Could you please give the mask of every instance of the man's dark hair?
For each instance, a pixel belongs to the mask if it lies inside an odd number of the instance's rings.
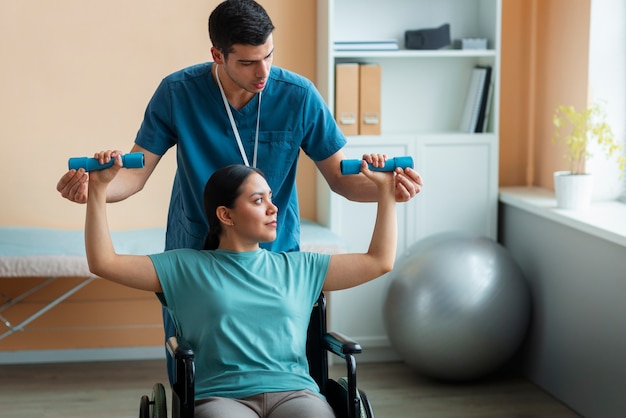
[[[214,47],[218,48],[226,58],[232,50],[233,45],[237,44],[257,46],[264,44],[274,29],[274,25],[264,8],[253,0],[226,0],[221,3],[214,9],[209,18],[208,23],[209,33],[210,39]]]

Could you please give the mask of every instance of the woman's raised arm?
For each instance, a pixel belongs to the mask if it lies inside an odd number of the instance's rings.
[[[106,209],[106,202],[107,186],[116,175],[122,166],[120,151],[108,151],[96,154],[96,158],[115,158],[116,160],[113,166],[107,169],[91,172],[88,193],[85,226],[85,245],[88,264],[91,272],[105,279],[130,287],[142,290],[157,292],[162,292],[160,283],[152,262],[148,256],[130,255],[120,255],[115,253],[108,225]]]
[[[329,267],[323,289],[328,290],[339,290],[357,286],[380,276],[392,270],[395,261],[397,245],[397,222],[394,173],[372,171],[368,169],[367,164],[363,161],[361,170],[367,177],[375,183],[378,189],[378,209],[374,228],[368,251],[361,254],[339,254],[331,256]]]

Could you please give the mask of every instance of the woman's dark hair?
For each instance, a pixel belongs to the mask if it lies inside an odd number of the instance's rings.
[[[274,29],[274,25],[264,8],[253,0],[226,0],[219,4],[210,15],[208,22],[209,34],[212,44],[221,51],[225,59],[232,50],[232,45],[239,44],[257,46],[264,44]]]
[[[222,230],[222,226],[217,216],[216,211],[219,206],[224,206],[228,208],[232,208],[235,201],[241,193],[241,187],[250,175],[256,173],[262,176],[264,174],[258,169],[239,164],[234,164],[222,168],[214,172],[207,182],[204,189],[204,203],[205,215],[208,221],[209,229],[204,245],[204,250],[213,250],[218,248],[220,237]]]

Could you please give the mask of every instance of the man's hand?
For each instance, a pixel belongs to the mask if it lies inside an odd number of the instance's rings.
[[[88,190],[89,174],[83,169],[81,168],[77,170],[70,170],[64,175],[60,179],[57,184],[57,191],[60,192],[63,197],[73,202],[80,203],[87,203]]]
[[[395,175],[396,187],[396,202],[405,202],[410,200],[420,192],[423,184],[422,179],[419,173],[413,169],[409,168],[404,169],[400,168],[395,169],[396,177]]]
[[[76,203],[87,203],[90,174],[86,172],[83,168],[76,170],[70,170],[57,182],[57,189],[64,198]],[[114,165],[115,170],[98,170],[101,171],[109,171],[106,174],[100,175],[92,173],[91,176],[95,175],[100,182],[108,183],[114,178],[122,164],[120,157],[123,153],[117,150],[113,151],[109,150],[96,153],[93,157],[99,160],[100,164],[105,164],[109,162],[113,159],[118,159]]]

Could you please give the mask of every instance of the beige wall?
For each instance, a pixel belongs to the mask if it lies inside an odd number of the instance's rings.
[[[0,75],[1,152],[4,157],[0,167],[2,204],[0,208],[0,225],[16,225],[82,228],[85,207],[65,201],[55,190],[56,182],[65,171],[68,157],[89,155],[98,150],[110,148],[130,149],[148,101],[162,77],[182,67],[210,59],[207,18],[219,0],[145,0],[123,1],[68,0],[56,1],[34,0],[24,1],[0,0],[0,41],[2,56]],[[315,12],[315,0],[261,0],[275,23],[276,64],[296,71],[310,78],[315,79],[315,20],[310,18]],[[161,162],[143,192],[110,208],[111,227],[117,229],[164,225],[175,163],[173,152],[169,152]],[[313,199],[315,191],[312,164],[306,160],[298,177],[304,216],[314,218]]]
[[[537,141],[534,151],[534,184],[544,187],[553,188],[553,174],[555,170],[567,169],[567,165],[563,157],[563,147],[552,144],[550,139],[553,133],[553,127],[551,119],[554,108],[560,104],[570,104],[578,108],[586,107],[588,92],[588,71],[590,12],[590,0],[551,0],[547,2],[539,1],[538,25],[540,29],[538,39],[535,95],[534,112],[538,116],[534,134]]]
[[[4,157],[0,166],[0,225],[40,226],[79,229],[83,227],[84,207],[62,199],[55,189],[56,183],[66,169],[68,157],[87,155],[104,148],[130,149],[149,99],[162,78],[177,69],[210,59],[206,18],[219,0],[97,0],[24,1],[0,0],[0,49],[3,58],[0,67],[0,151]],[[0,341],[0,350],[48,349],[161,345],[163,336],[160,305],[154,296],[98,279],[29,325],[30,332],[16,333]],[[315,0],[261,0],[275,23],[275,63],[315,79]],[[164,225],[175,164],[174,152],[168,152],[142,192],[109,208],[112,228],[119,229]],[[26,318],[53,297],[67,291],[77,280],[64,278],[45,290],[2,312],[14,325]],[[298,178],[302,215],[314,219],[315,167],[305,156],[301,164]],[[1,295],[11,298],[41,282],[40,278],[0,279]]]
[[[572,104],[579,108],[587,103],[590,0],[503,0],[501,100],[500,186],[535,185],[547,188],[553,188],[552,174],[555,170],[566,169],[562,146],[550,143],[553,130],[551,119],[553,110],[558,104]]]
[[[524,0],[508,0],[503,3],[502,30],[501,66],[500,129],[500,152],[499,183],[506,185],[517,185],[524,184],[526,168],[529,162],[528,158],[527,142],[530,137],[529,122],[529,99],[528,95],[529,87],[531,32],[528,27],[530,10],[528,6],[529,2]]]

